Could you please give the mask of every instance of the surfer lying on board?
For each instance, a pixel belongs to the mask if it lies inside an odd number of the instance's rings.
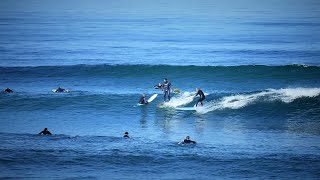
[[[164,83],[162,85],[162,89],[164,96],[164,102],[166,102],[166,97],[168,97],[168,101],[170,101],[170,94],[171,88],[171,84],[167,79],[166,77],[164,80]]]
[[[163,84],[159,83],[153,87],[156,89],[162,89],[162,85]]]
[[[186,136],[186,138],[181,142],[178,143],[181,144],[196,144],[196,142],[191,140],[190,141],[190,136]]]
[[[40,134],[47,135],[52,135],[50,131],[49,132],[47,128],[43,128],[45,129],[38,134],[42,135]]]
[[[7,88],[3,91],[6,93],[13,93],[13,90],[9,89],[11,88]]]
[[[58,87],[55,91],[54,89],[54,92],[66,92],[66,89],[60,88],[62,87]]]
[[[144,94],[143,93],[139,101],[139,104],[148,104],[148,102],[146,98],[146,95]]]
[[[203,92],[203,91],[198,88],[196,88],[197,95],[196,93],[195,98],[198,94],[200,97],[200,98],[197,102],[195,106],[197,107],[197,106],[200,101],[201,105],[202,106],[203,106],[203,102],[202,102],[205,98],[205,96]]]

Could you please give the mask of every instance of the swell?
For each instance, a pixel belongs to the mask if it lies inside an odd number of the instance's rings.
[[[109,76],[118,77],[132,77],[130,76],[139,77],[155,74],[165,74],[177,76],[196,76],[200,75],[204,77],[213,75],[223,77],[235,77],[240,76],[244,78],[254,78],[271,76],[277,78],[284,78],[287,76],[292,78],[302,76],[306,78],[311,77],[320,77],[320,66],[294,65],[276,66],[254,65],[232,66],[182,66],[160,65],[109,65],[103,64],[101,65],[84,65],[62,66],[50,66],[28,67],[0,67],[1,76],[9,78],[22,76],[27,77],[104,77],[111,77]]]
[[[280,108],[289,104],[294,104],[299,106],[289,106],[295,109],[315,110],[320,112],[319,106],[320,102],[319,96],[320,94],[320,88],[284,88],[282,89],[268,89],[263,91],[257,92],[252,92],[233,95],[227,95],[210,101],[204,106],[199,108],[197,111],[201,113],[207,113],[212,111],[227,110],[231,110],[229,109],[235,110],[244,108],[250,106],[257,106],[261,105],[266,104],[274,108]],[[302,102],[304,102],[304,107],[302,106]],[[291,111],[290,108],[286,110]]]
[[[260,91],[244,92],[235,94],[231,93],[219,92],[207,94],[206,95],[205,105],[197,109],[197,113],[205,114],[211,112],[226,112],[231,110],[236,112],[243,111],[244,108],[248,114],[255,114],[256,109],[262,108],[259,116],[263,114],[269,114],[270,110],[280,110],[284,111],[276,113],[285,115],[291,112],[306,112],[311,113],[313,117],[319,117],[320,111],[320,88],[306,88],[301,87],[297,88],[268,89]],[[1,102],[7,105],[0,108],[0,111],[6,112],[10,110],[30,111],[33,110],[55,110],[59,109],[78,110],[76,111],[90,109],[107,111],[111,111],[111,109],[133,109],[137,102],[140,96],[139,94],[113,94],[105,93],[97,94],[90,92],[70,92],[72,93],[56,94],[49,93],[47,94],[34,94],[30,95],[29,93],[13,95],[1,94],[0,97]],[[183,93],[173,96],[170,102],[168,102],[164,105],[158,105],[162,100],[161,94],[150,106],[154,109],[155,105],[159,108],[173,109],[177,107],[185,107],[193,106],[197,98],[194,98],[194,92],[183,92]],[[114,104],[109,102],[118,102]],[[148,98],[151,94],[147,94]]]

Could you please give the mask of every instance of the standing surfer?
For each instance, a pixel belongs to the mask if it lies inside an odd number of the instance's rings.
[[[198,88],[196,88],[197,95],[196,93],[195,98],[198,94],[200,97],[200,98],[197,102],[195,106],[197,107],[197,106],[200,101],[201,105],[202,106],[203,106],[203,102],[202,102],[205,98],[205,96],[203,92],[203,91]]]
[[[166,77],[164,80],[164,83],[162,85],[162,89],[164,96],[164,102],[166,102],[166,97],[168,97],[168,101],[170,101],[170,94],[171,88],[171,84],[167,79]]]

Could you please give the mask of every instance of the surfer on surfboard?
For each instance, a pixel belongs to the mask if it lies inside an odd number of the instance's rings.
[[[69,91],[60,87],[58,87],[58,88],[51,91],[59,93],[64,92],[69,92]]]
[[[182,141],[177,144],[196,144],[196,141],[194,141],[190,140],[190,136],[186,136],[186,138]]]
[[[39,135],[43,134],[44,135],[52,135],[52,134],[47,128],[43,128],[45,129],[39,133]]]
[[[170,101],[170,94],[171,88],[171,84],[167,79],[166,77],[164,80],[164,83],[162,85],[162,89],[164,96],[164,101],[165,103],[167,98],[165,97],[168,97],[168,101]]]
[[[12,92],[14,91],[9,88],[4,89],[6,90],[2,90],[6,93],[14,93]]]
[[[162,89],[162,85],[163,84],[159,83],[153,87],[156,89]]]
[[[197,102],[195,106],[197,107],[197,106],[200,101],[201,105],[202,106],[203,106],[203,102],[202,102],[205,98],[205,96],[203,92],[203,91],[198,88],[196,88],[196,92],[197,92],[195,96],[195,98],[198,94],[200,97],[200,98]]]
[[[144,94],[142,94],[141,98],[140,96],[139,104],[148,104],[148,102],[146,98],[146,95]]]

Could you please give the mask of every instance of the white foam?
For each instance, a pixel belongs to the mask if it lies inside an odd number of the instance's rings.
[[[172,97],[170,101],[163,104],[164,107],[170,107],[174,108],[180,106],[188,104],[192,102],[194,98],[195,93],[188,92],[184,92],[184,93],[180,95],[176,95],[175,97]]]
[[[201,113],[205,113],[217,110],[228,109],[238,109],[242,108],[259,101],[281,101],[287,103],[289,103],[293,101],[298,98],[305,97],[315,97],[319,95],[320,93],[320,88],[287,88],[283,89],[269,89],[265,91],[257,93],[242,95],[237,95],[227,96],[220,99],[216,101],[207,102],[202,108],[197,109],[197,112]]]

